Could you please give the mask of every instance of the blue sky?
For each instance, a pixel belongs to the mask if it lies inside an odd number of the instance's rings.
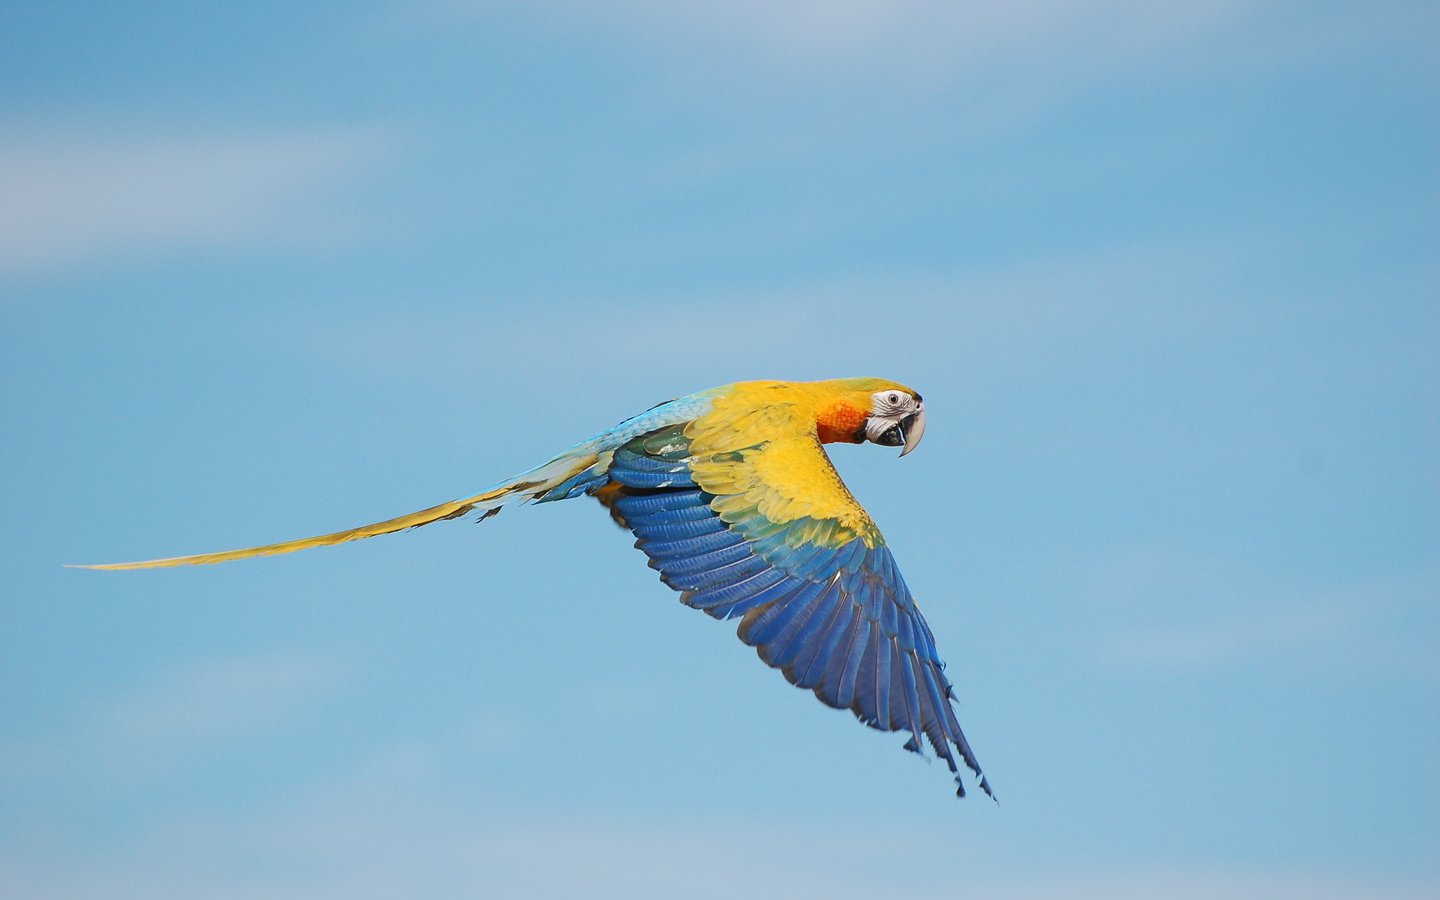
[[[0,382],[7,538],[0,546],[0,892],[12,896],[788,896],[1419,897],[1440,893],[1440,361],[1440,82],[1434,57],[1440,18],[1429,3],[940,3],[456,3],[254,4],[218,11],[166,4],[9,4],[0,16]],[[736,379],[894,376],[925,394],[931,422],[923,448],[902,462],[876,447],[836,449],[840,471],[883,528],[950,664],[964,726],[1002,801],[954,800],[944,773],[783,683],[721,624],[682,607],[593,503],[572,502],[294,556],[190,570],[92,574],[59,566],[229,548],[349,527],[475,491],[661,400]]]

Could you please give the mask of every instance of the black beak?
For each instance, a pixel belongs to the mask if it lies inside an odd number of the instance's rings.
[[[925,429],[925,420],[923,407],[914,413],[901,420],[880,434],[874,442],[886,446],[903,446],[902,457],[912,451],[919,443]]]
[[[901,446],[905,443],[904,419],[902,421],[892,426],[880,434],[873,442],[879,445],[896,447]]]

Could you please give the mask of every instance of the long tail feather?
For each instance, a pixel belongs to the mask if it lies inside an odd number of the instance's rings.
[[[512,481],[467,498],[448,502],[402,516],[350,529],[317,536],[247,548],[133,562],[66,566],[97,570],[126,570],[210,564],[255,557],[283,554],[314,547],[328,546],[399,531],[459,517],[473,511],[492,514],[511,502],[538,499],[551,489],[597,464],[597,456],[593,453],[579,456],[567,454],[523,475]],[[603,457],[598,463],[608,464],[608,454]]]

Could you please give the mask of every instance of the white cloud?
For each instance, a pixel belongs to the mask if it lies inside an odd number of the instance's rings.
[[[835,372],[834,349],[850,343],[855,323],[873,315],[878,297],[898,322],[923,321],[934,325],[871,347],[865,364],[878,371],[901,359],[964,357],[972,371],[990,370],[997,379],[1045,362],[1044,348],[1073,339],[1078,331],[1144,327],[1181,316],[1192,334],[1223,318],[1204,309],[1153,303],[1184,272],[1224,266],[1272,245],[1248,230],[1209,242],[1193,239],[1180,243],[1149,239],[1085,254],[1024,260],[988,271],[929,274],[892,273],[819,279],[789,285],[749,284],[710,290],[678,290],[650,295],[616,295],[599,288],[577,297],[477,295],[463,303],[436,304],[422,317],[403,299],[357,304],[342,322],[296,308],[279,328],[267,326],[256,338],[353,378],[423,383],[429,390],[464,389],[504,371],[554,368],[550,357],[531,351],[537,339],[561,348],[576,365],[602,371],[613,366],[615,347],[644,347],[647,364],[658,370],[692,371],[708,366],[738,377],[818,378]],[[711,341],[676,341],[674,336],[720,334]],[[729,232],[701,235],[716,242],[732,240]],[[677,385],[688,392],[704,382]],[[954,309],[941,317],[934,310]]]
[[[330,243],[353,225],[323,201],[324,190],[355,176],[374,162],[380,143],[374,134],[350,129],[241,134],[130,135],[61,128],[21,134],[0,138],[0,272],[44,269],[125,253],[241,242]]]
[[[134,835],[122,854],[90,855],[85,865],[66,864],[55,851],[0,854],[0,891],[37,900],[54,897],[217,897],[356,898],[408,896],[759,897],[865,898],[917,894],[936,896],[1111,898],[1302,897],[1323,900],[1370,898],[1397,900],[1436,896],[1434,879],[1367,876],[1353,872],[1274,868],[1251,870],[1116,867],[1058,871],[1053,864],[996,862],[982,839],[957,842],[957,836],[912,827],[877,831],[859,822],[792,823],[737,817],[652,820],[532,816],[442,809],[352,786],[350,790],[253,817],[175,819]]]
[[[1260,659],[1342,641],[1347,631],[1360,622],[1356,611],[1338,604],[1284,606],[1237,613],[1185,624],[1162,624],[1134,627],[1114,637],[1107,648],[1112,659],[1128,664],[1183,669],[1221,665],[1249,659]]]
[[[117,703],[108,715],[109,729],[116,736],[134,743],[169,746],[179,743],[239,737],[282,724],[339,683],[346,668],[332,656],[309,654],[273,654],[213,661],[188,669],[170,673],[165,679]]]
[[[176,762],[271,734],[294,725],[302,715],[348,682],[353,670],[349,662],[327,651],[286,651],[218,659],[172,669],[146,683],[125,685],[55,731],[13,734],[0,739],[0,764],[6,768],[8,785],[73,783],[104,792],[117,786],[126,791],[173,777]],[[7,895],[0,881],[0,895]]]
[[[742,41],[794,58],[854,57],[875,54],[913,58],[917,52],[949,65],[966,66],[1003,54],[1047,48],[1088,36],[1092,53],[1153,46],[1182,35],[1192,35],[1245,9],[1234,0],[1159,5],[1138,0],[1024,0],[1003,4],[941,0],[807,0],[778,4],[761,0],[737,0],[729,3],[677,4],[648,0],[633,0],[616,6],[639,27],[691,30]]]
[[[551,0],[560,20],[591,31],[597,26],[615,28],[663,46],[721,47],[749,62],[820,78],[846,71],[882,75],[885,80],[917,84],[960,71],[972,71],[1003,62],[1019,61],[1032,68],[1040,60],[1045,68],[1110,67],[1225,26],[1256,10],[1257,4],[1218,0],[1158,5],[1135,0],[1022,0],[1004,4],[942,0],[799,0],[784,3],[744,0],[722,3],[672,3],[661,0],[629,0],[601,5]],[[447,5],[473,15],[495,8],[495,3],[458,0]]]
[[[1235,583],[1217,584],[1198,573],[1177,579],[1173,571],[1184,566],[1177,562],[1167,575],[1152,573],[1146,589],[1152,597],[1175,591],[1188,599],[1177,607],[1164,607],[1173,616],[1178,609],[1184,620],[1153,621],[1124,628],[1101,644],[1101,652],[1111,661],[1124,666],[1179,671],[1283,661],[1290,665],[1310,665],[1330,671],[1340,668],[1357,675],[1396,677],[1432,682],[1440,677],[1440,653],[1409,625],[1430,603],[1423,585],[1384,581],[1326,589],[1317,588],[1309,594],[1294,586],[1269,589],[1257,585],[1237,597]],[[1142,584],[1132,581],[1115,592],[1140,590]],[[1214,594],[1213,602],[1205,602],[1205,592]],[[1154,609],[1146,618],[1156,618]]]
[[[1237,900],[1266,900],[1283,897],[1310,900],[1416,900],[1434,896],[1440,882],[1418,878],[1370,877],[1301,871],[1252,871],[1133,869],[1068,878],[1025,878],[988,884],[975,893],[998,900],[1013,898],[1060,897],[1082,900],[1105,898],[1109,900],[1149,900],[1162,897],[1171,900],[1186,900],[1221,897]]]

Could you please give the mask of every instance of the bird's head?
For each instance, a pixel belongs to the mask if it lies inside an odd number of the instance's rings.
[[[822,441],[872,442],[882,446],[903,447],[901,456],[908,454],[917,447],[925,431],[925,413],[922,398],[917,392],[896,382],[868,378],[851,380],[835,401],[822,410],[819,422]]]
[[[882,446],[900,446],[902,457],[917,447],[925,431],[925,415],[923,402],[919,394],[909,389],[897,386],[893,388],[877,391],[871,394],[871,411],[865,422],[865,439]]]

